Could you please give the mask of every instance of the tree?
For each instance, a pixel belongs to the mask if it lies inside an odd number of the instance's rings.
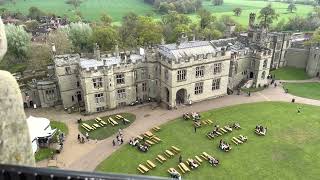
[[[223,0],[213,0],[212,2],[214,6],[219,6],[223,4],[224,3]]]
[[[112,21],[112,17],[104,13],[102,15],[101,13],[100,21],[101,21],[103,25],[107,26],[111,25]]]
[[[76,52],[83,52],[83,51],[87,52],[91,50],[92,48],[92,44],[90,40],[91,38],[92,33],[92,29],[88,24],[80,22],[76,22],[78,23],[71,23],[67,29],[66,30],[67,34],[68,32],[68,36],[72,43],[74,47]]]
[[[28,59],[28,65],[33,69],[38,69],[42,68],[51,63],[52,63],[52,55],[51,50],[49,45],[45,44],[41,44],[37,43],[37,44],[34,43],[29,47],[27,55]]]
[[[183,25],[184,29],[186,29],[192,21],[191,20],[188,16],[183,14],[179,14],[176,12],[170,12],[169,14],[162,16],[161,22],[163,30],[163,34],[165,38],[166,41],[170,43],[176,42],[177,38],[181,35],[176,33],[181,30]],[[178,26],[180,26],[179,28],[175,28]],[[187,33],[186,30],[185,33]]]
[[[32,32],[36,31],[39,25],[38,21],[34,20],[29,20],[31,21],[26,21],[25,23],[25,27],[27,32]]]
[[[297,9],[294,3],[290,3],[288,6],[287,10],[291,13],[294,13],[292,12],[297,10]]]
[[[81,5],[82,1],[80,0],[67,0],[66,3],[67,4],[71,5],[76,9]]]
[[[238,8],[233,9],[234,15],[236,16],[240,16],[242,12],[242,9],[238,7]]]
[[[122,25],[119,29],[119,35],[120,41],[119,41],[122,48],[132,47],[132,48],[137,46],[138,42],[137,41],[137,37],[138,17],[139,16],[134,13],[129,13],[123,17]]]
[[[55,45],[56,53],[57,54],[65,54],[72,53],[73,46],[72,43],[69,38],[68,35],[63,29],[60,28],[55,31],[51,32],[48,36],[48,41],[47,39],[48,45],[48,46],[52,47],[53,43]]]
[[[145,45],[152,45],[159,44],[161,41],[163,37],[162,32],[162,28],[158,23],[153,20],[153,18],[144,16],[140,16],[138,19],[137,33],[138,37],[138,44],[142,46]]]
[[[319,28],[315,31],[314,32],[311,39],[307,42],[308,46],[310,44],[314,44],[319,45],[320,43],[320,28]]]
[[[31,38],[30,34],[27,33],[22,26],[16,26],[12,24],[9,24],[5,26],[5,30],[7,38],[8,48],[8,53],[10,53],[16,57],[15,62],[12,63],[17,63],[24,62],[26,59],[27,52],[30,45],[31,39]]]
[[[40,10],[39,8],[35,7],[31,7],[29,8],[29,12],[28,16],[32,19],[40,20],[39,19],[41,18],[39,17],[45,16],[45,13]]]
[[[271,6],[271,4],[269,4],[269,5],[265,7],[260,10],[260,16],[259,14],[258,19],[260,19],[260,25],[261,25],[266,28],[267,28],[272,24],[274,20],[277,20],[278,16],[278,15],[275,11]]]
[[[215,29],[206,28],[204,29],[203,29],[201,33],[203,38],[206,40],[210,40],[217,39],[221,38],[223,34],[219,31]]]
[[[199,11],[198,10],[198,15],[200,18],[200,28],[203,29],[204,29],[215,21],[216,19],[210,12],[204,9],[203,9]]]
[[[113,48],[117,43],[118,38],[118,34],[116,30],[113,27],[109,26],[98,26],[93,29],[92,40],[93,43],[97,43],[101,49],[106,51],[110,50],[114,49]]]

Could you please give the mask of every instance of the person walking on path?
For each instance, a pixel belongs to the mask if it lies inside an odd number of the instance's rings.
[[[81,142],[81,137],[79,133],[78,136],[78,141]]]
[[[116,144],[116,143],[114,139],[113,138],[113,142],[112,140],[113,148]]]
[[[89,136],[88,132],[86,132],[86,136],[85,134],[87,141],[89,141]]]

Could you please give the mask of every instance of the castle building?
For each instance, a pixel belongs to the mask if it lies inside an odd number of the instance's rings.
[[[91,57],[75,54],[55,55],[54,60],[54,80],[38,83],[41,87],[34,90],[38,94],[43,94],[43,98],[35,98],[44,108],[60,102],[64,108],[68,108],[77,106],[84,107],[84,111],[88,114],[99,112],[131,104],[132,102],[152,100],[156,101],[170,109],[183,104],[189,104],[226,95],[234,90],[242,87],[245,83],[253,87],[265,86],[268,82],[267,77],[271,69],[297,64],[304,67],[311,76],[319,76],[320,62],[320,52],[318,48],[303,49],[304,55],[299,54],[302,58],[301,62],[291,55],[297,52],[291,46],[292,42],[296,42],[289,33],[268,33],[267,28],[262,28],[255,24],[255,14],[250,14],[249,23],[249,29],[247,33],[243,33],[235,37],[209,41],[188,41],[188,37],[182,37],[177,43],[169,44],[164,44],[135,51],[120,52],[116,46],[114,54],[102,54],[97,45],[94,49],[94,53]]]

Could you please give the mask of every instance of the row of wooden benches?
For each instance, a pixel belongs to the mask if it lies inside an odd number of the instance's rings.
[[[218,129],[220,130],[216,131],[217,135],[222,136],[224,134],[226,134],[231,132],[234,130],[229,126],[225,126],[220,128]],[[207,134],[207,137],[210,139],[212,139],[216,137],[210,134]]]
[[[119,124],[118,122],[111,117],[110,116],[106,122],[99,117],[96,117],[95,119],[96,123],[92,124],[91,126],[86,123],[82,123],[82,125],[81,126],[88,132],[95,130],[98,128],[102,127],[107,126],[107,121],[110,124],[113,126],[115,126]],[[126,119],[120,115],[116,115],[115,117],[118,121],[119,120],[123,119],[124,121],[131,122],[127,119]]]
[[[209,120],[195,121],[194,122],[194,126],[197,127],[201,127],[203,125],[209,125],[213,124],[213,121],[208,119]]]
[[[137,168],[138,171],[143,174],[146,173],[151,170],[155,168],[156,168],[156,164],[150,160],[147,160],[145,164],[139,164]],[[171,146],[171,149],[169,150],[165,150],[164,155],[168,158],[172,157],[176,154],[180,153],[181,150],[175,146]],[[162,164],[167,160],[163,155],[159,154],[158,156],[157,154],[156,160],[161,164]]]
[[[244,135],[240,135],[237,137],[232,137],[232,142],[237,145],[245,143],[247,141],[247,137],[243,136]]]
[[[207,161],[209,160],[210,155],[205,152],[203,152],[200,156],[200,158],[197,154],[194,158],[195,159],[187,158],[189,159],[185,162],[182,162],[178,164],[178,167],[181,173],[184,174],[191,171],[189,167],[188,168],[188,164],[193,162],[194,160],[199,167],[203,162],[204,160]],[[174,171],[179,172],[174,169],[175,168],[171,168],[167,170],[170,175],[170,172]]]

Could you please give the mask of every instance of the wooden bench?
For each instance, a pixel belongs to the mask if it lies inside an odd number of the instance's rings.
[[[95,128],[85,123],[82,123],[82,125],[83,125],[87,128],[91,130],[94,130]]]
[[[148,140],[146,140],[146,144],[147,143],[151,145],[155,145],[154,144],[152,141]]]
[[[216,133],[220,136],[223,134],[217,131]]]
[[[202,124],[207,125],[207,122],[203,120],[202,123]]]
[[[96,127],[96,128],[100,128],[101,126],[95,123],[92,125]]]
[[[229,132],[223,128],[220,128],[221,131],[225,133]]]
[[[203,161],[200,157],[196,155],[195,157],[198,162],[200,163],[204,162]]]
[[[232,142],[237,145],[239,144],[233,139],[232,138]]]
[[[150,170],[148,168],[141,164],[139,164],[138,168],[141,168],[144,172],[148,172]]]
[[[242,144],[243,142],[235,137],[231,138],[236,141],[238,144]]]
[[[151,166],[151,169],[156,167],[156,166],[152,161],[148,160],[147,159],[147,164],[150,168]]]
[[[190,172],[190,170],[183,162],[179,164],[183,169],[185,172]]]
[[[157,127],[154,127],[151,129],[157,132],[160,131],[160,127],[156,126]]]
[[[123,116],[119,115],[116,115],[115,118],[119,120],[124,119]]]
[[[90,128],[89,130],[86,126],[82,125],[80,126],[83,127],[86,131],[90,132]]]
[[[142,169],[138,167],[137,170],[142,174],[146,173],[142,170]]]
[[[173,154],[170,150],[166,150],[165,153],[166,153],[170,156],[168,157],[173,157],[174,156],[174,152]]]
[[[181,150],[175,146],[171,146],[172,150],[177,154],[181,152]]]
[[[161,155],[156,156],[162,161],[164,161],[162,162],[166,161],[166,158],[165,158]]]
[[[229,126],[224,126],[225,129],[231,132],[232,132],[232,128],[228,127]]]
[[[211,124],[213,124],[213,121],[209,119],[207,121]]]
[[[160,163],[162,164],[164,161],[163,161],[159,158],[157,156],[156,160]]]
[[[178,166],[180,170],[184,175],[185,172],[183,168],[182,168],[180,164]]]

